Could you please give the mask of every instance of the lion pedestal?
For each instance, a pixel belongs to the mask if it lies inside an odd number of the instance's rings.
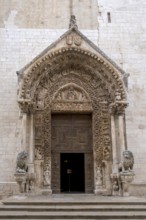
[[[18,182],[19,187],[19,191],[20,193],[24,193],[25,191],[26,177],[26,173],[15,173],[15,175],[14,175],[16,179],[17,184]]]
[[[16,166],[16,170],[15,175],[14,175],[19,186],[19,191],[20,193],[24,193],[26,191],[26,187],[27,173],[28,169],[27,165],[27,161],[26,163],[28,155],[27,152],[23,151],[19,153],[17,157]]]
[[[134,158],[132,152],[128,150],[125,150],[123,153],[123,160],[121,164],[120,165],[119,170],[120,174],[119,172],[119,177],[121,188],[121,195],[124,196],[129,196],[129,187],[134,178],[134,174],[135,176],[133,169],[134,162]]]
[[[124,196],[129,196],[129,187],[134,178],[134,172],[122,172],[119,174],[121,185],[121,195]]]

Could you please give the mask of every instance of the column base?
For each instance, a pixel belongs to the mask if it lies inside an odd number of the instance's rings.
[[[94,190],[94,194],[97,195],[109,195],[109,192],[105,189],[101,188],[103,187],[98,187],[100,188]]]
[[[41,194],[44,195],[52,195],[52,190],[47,188],[43,188],[42,190],[41,188]]]

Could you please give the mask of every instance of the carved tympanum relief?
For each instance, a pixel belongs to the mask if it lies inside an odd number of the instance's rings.
[[[85,102],[90,101],[88,96],[87,93],[80,88],[75,85],[76,84],[70,83],[66,86],[65,86],[58,91],[56,95],[55,93],[54,100],[56,101],[71,102]]]

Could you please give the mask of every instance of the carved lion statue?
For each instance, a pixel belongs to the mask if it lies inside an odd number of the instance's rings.
[[[123,164],[124,171],[132,171],[133,169],[134,162],[134,158],[132,152],[128,150],[125,150],[123,153],[123,161],[122,166]]]
[[[16,166],[16,173],[26,173],[28,169],[27,165],[27,161],[28,153],[25,151],[23,151],[19,153],[17,157]]]

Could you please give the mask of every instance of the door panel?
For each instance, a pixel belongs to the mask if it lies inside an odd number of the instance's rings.
[[[60,155],[64,153],[68,154],[70,153],[75,154],[79,153],[84,155],[84,159],[85,169],[86,171],[84,175],[84,191],[87,192],[93,192],[93,161],[92,138],[92,115],[90,114],[85,115],[79,114],[53,114],[51,119],[52,123],[51,132],[51,140],[52,162],[52,190],[57,193],[62,190],[61,185],[61,166],[62,160]],[[74,182],[74,185],[76,185],[76,182]],[[72,176],[73,177],[74,173]]]

